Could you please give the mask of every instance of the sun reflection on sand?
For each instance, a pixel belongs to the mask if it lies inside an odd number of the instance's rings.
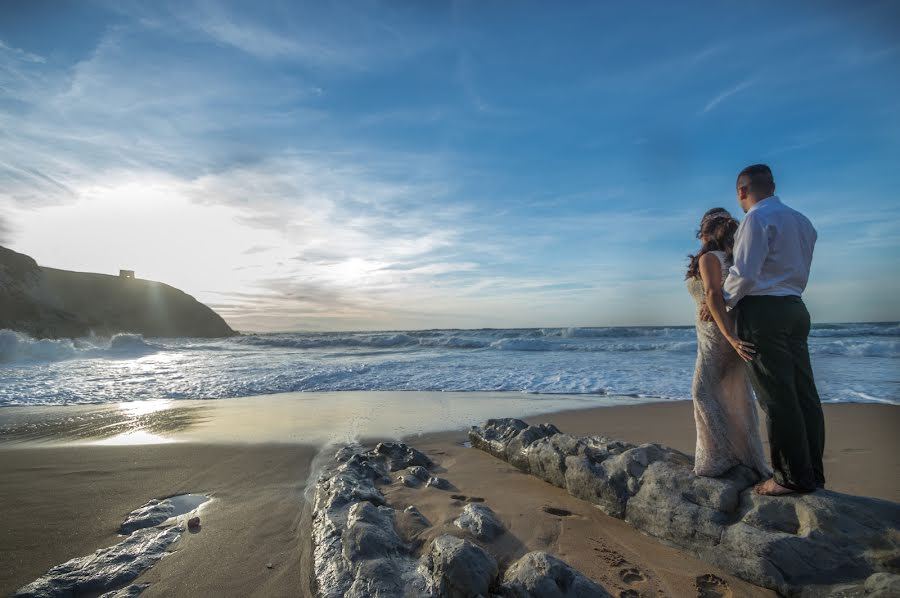
[[[207,401],[162,399],[121,403],[115,405],[26,408],[8,407],[0,410],[0,442],[17,444],[26,442],[57,443],[81,442],[96,445],[145,445],[179,442],[215,443],[292,443],[324,445],[376,438],[401,438],[424,433],[465,428],[493,417],[534,415],[578,408],[649,402],[654,400],[622,397],[573,395],[532,395],[517,393],[428,392],[420,391],[390,392],[369,391],[359,392],[293,393]]]
[[[174,400],[162,399],[156,400],[138,401],[121,403],[117,407],[127,415],[135,418],[171,408],[174,404]]]
[[[176,439],[166,437],[143,430],[132,431],[100,440],[90,443],[95,445],[108,446],[143,445],[152,444],[165,444],[177,442]]]

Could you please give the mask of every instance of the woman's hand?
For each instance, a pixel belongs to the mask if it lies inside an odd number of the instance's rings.
[[[730,334],[726,339],[742,359],[746,362],[751,362],[756,354],[755,346],[751,343],[744,341]]]

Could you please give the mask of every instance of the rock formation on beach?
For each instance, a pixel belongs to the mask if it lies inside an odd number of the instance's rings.
[[[610,594],[600,586],[551,555],[541,552],[529,552],[501,572],[494,557],[477,542],[505,532],[488,507],[481,505],[467,505],[457,522],[457,527],[470,537],[442,534],[426,546],[404,541],[397,529],[402,519],[404,528],[429,525],[413,505],[400,510],[388,505],[379,487],[393,482],[393,478],[406,485],[441,479],[427,474],[434,467],[430,457],[402,443],[383,443],[368,451],[358,446],[346,447],[337,452],[333,465],[325,470],[316,484],[312,515],[313,587],[316,596],[331,598],[477,598],[610,598]],[[448,483],[430,485],[435,488],[450,487]]]
[[[31,257],[0,246],[0,328],[23,332],[35,338],[72,338],[94,334],[105,336],[126,332],[158,337],[226,337],[236,334],[218,314],[192,297],[164,283],[102,274],[74,272],[39,266]]]
[[[150,584],[131,584],[135,579],[167,555],[172,546],[178,542],[185,530],[183,523],[174,521],[176,516],[193,511],[182,507],[179,503],[183,496],[160,500],[154,499],[130,513],[118,530],[126,537],[114,545],[102,548],[87,556],[75,558],[52,568],[42,576],[16,592],[15,598],[59,598],[84,595],[97,596],[101,598],[131,598],[140,594]],[[198,495],[184,495],[196,499],[189,502],[192,507],[206,501],[209,497]]]
[[[552,425],[531,426],[518,419],[496,419],[469,431],[471,444],[596,506],[608,514],[624,520],[645,533],[691,553],[743,579],[783,594],[816,597],[892,596],[900,584],[900,503],[819,490],[810,494],[787,497],[757,496],[751,489],[758,475],[740,465],[721,478],[698,477],[692,473],[693,459],[679,451],[656,444],[634,445],[599,436],[579,438],[564,434]]]

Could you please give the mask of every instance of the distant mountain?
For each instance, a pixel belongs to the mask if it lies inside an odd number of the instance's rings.
[[[122,332],[136,333],[151,337],[228,337],[236,334],[216,312],[180,290],[160,282],[101,274],[75,272],[39,266],[31,257],[0,246],[0,327],[24,332],[35,338],[78,337],[93,334],[104,336]]]

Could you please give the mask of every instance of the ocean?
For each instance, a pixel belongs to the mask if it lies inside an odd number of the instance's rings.
[[[10,330],[0,330],[0,406],[87,404],[166,399],[221,399],[297,391],[478,391],[652,398],[666,400],[689,399],[697,347],[694,327],[609,327],[597,328],[491,329],[364,332],[249,334],[226,339],[145,338],[123,333],[110,339],[36,340]],[[810,339],[810,351],[822,402],[879,402],[900,405],[900,323],[827,324],[814,326]]]

